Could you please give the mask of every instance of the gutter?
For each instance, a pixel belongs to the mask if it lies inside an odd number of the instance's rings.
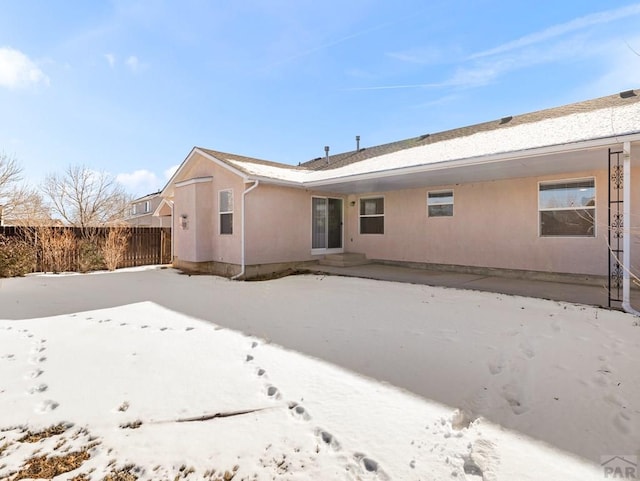
[[[174,257],[175,241],[175,230],[176,230],[174,226],[174,204],[172,201],[170,204],[171,215],[170,217],[171,239],[171,264],[173,264],[175,256]]]
[[[233,280],[236,280],[245,275],[246,268],[245,247],[245,203],[246,195],[253,190],[259,186],[260,182],[259,180],[255,180],[255,182],[250,188],[245,190],[242,195],[241,212],[242,217],[241,234],[241,269],[240,273],[230,278]]]
[[[631,228],[630,224],[631,218],[631,150],[629,141],[624,141],[623,147],[623,216],[625,227],[623,234],[623,257],[622,261],[623,279],[623,298],[622,307],[625,312],[636,316],[640,316],[640,312],[633,308],[630,301],[630,293],[631,275],[630,271],[631,265]]]

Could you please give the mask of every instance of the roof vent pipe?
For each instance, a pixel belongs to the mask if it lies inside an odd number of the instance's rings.
[[[326,163],[328,166],[329,162],[329,152],[330,148],[329,146],[325,146],[324,148],[325,154]]]
[[[357,134],[355,138],[356,140],[356,151],[359,152],[360,150],[360,136],[358,135]]]

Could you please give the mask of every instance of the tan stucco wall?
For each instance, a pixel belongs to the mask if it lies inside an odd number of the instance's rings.
[[[311,221],[312,209],[311,200],[313,196],[327,197],[327,193],[316,193],[305,190],[261,184],[246,196],[246,213],[247,217],[246,234],[246,258],[247,264],[258,264],[313,260],[322,256],[311,255],[311,245],[312,233]],[[343,197],[338,195],[328,195],[334,197]]]
[[[185,184],[175,188],[174,206],[174,256],[178,262],[207,262],[214,261],[238,265],[241,261],[240,237],[241,227],[241,200],[244,184],[240,177],[204,158],[199,158],[194,161],[189,169],[184,171],[177,181]],[[220,235],[218,203],[218,191],[232,188],[234,199],[233,222],[233,235]],[[187,225],[186,229],[181,226],[181,215],[187,215]],[[205,182],[197,181],[208,177],[212,178]]]
[[[359,235],[358,205],[361,197],[375,196],[376,193],[348,197],[357,203],[352,207],[347,204],[346,239],[346,251],[365,253],[371,259],[447,264],[597,275],[607,275],[608,173],[603,170],[559,175],[457,185],[453,185],[380,193],[385,199],[385,233],[381,235]],[[596,177],[596,238],[560,238],[540,237],[538,233],[538,181]],[[426,205],[427,191],[452,189],[454,193],[454,217],[428,218]],[[635,266],[640,260],[638,233],[635,232],[632,251]],[[640,189],[636,188],[632,200],[633,211],[640,209]],[[635,184],[640,186],[640,170],[634,168]],[[632,227],[640,228],[640,219],[635,215]]]

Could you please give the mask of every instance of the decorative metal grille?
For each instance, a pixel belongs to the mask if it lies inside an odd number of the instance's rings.
[[[623,204],[624,176],[621,151],[613,151],[609,149],[608,167],[609,171],[608,202],[608,263],[609,267],[608,286],[608,307],[620,307],[622,300],[623,279],[624,275],[623,269],[620,264],[623,254],[624,220],[623,209]]]
[[[623,214],[614,213],[611,218],[611,223],[610,227],[611,233],[614,239],[618,239],[623,237],[624,228],[623,221]]]
[[[610,276],[611,287],[618,289],[622,288],[623,280],[623,269],[617,262],[613,268],[612,268]]]
[[[623,173],[623,166],[615,164],[615,165],[611,166],[611,170],[610,179],[611,185],[616,189],[622,189],[623,187],[624,174]],[[618,154],[618,152],[614,152],[613,154]]]

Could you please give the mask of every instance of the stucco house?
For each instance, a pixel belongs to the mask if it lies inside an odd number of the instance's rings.
[[[376,261],[422,267],[479,272],[500,272],[506,275],[599,282],[608,276],[616,287],[621,285],[627,268],[640,272],[639,217],[630,215],[640,209],[640,190],[631,188],[633,175],[640,177],[640,90],[632,90],[601,98],[395,142],[319,158],[294,166],[194,147],[162,192],[163,204],[157,214],[172,215],[175,266],[244,278],[327,259],[337,262],[345,261],[345,254],[359,254]]]
[[[129,225],[139,227],[171,227],[171,219],[170,215],[155,215],[163,200],[158,191],[133,200],[129,204],[129,211],[125,220]]]

